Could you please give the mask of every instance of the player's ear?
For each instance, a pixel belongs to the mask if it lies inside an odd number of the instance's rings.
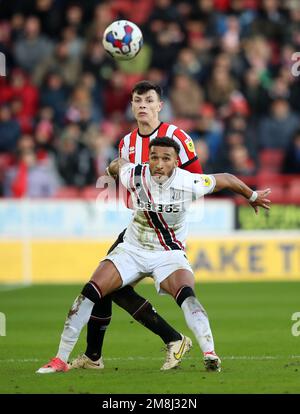
[[[162,109],[163,105],[163,101],[159,101],[158,111],[159,113]]]
[[[179,160],[177,156],[175,163],[175,167],[178,167],[179,164]]]

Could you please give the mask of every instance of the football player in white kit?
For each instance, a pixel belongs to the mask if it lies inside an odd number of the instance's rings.
[[[189,173],[178,168],[178,156],[180,148],[174,140],[166,137],[152,140],[149,145],[149,164],[133,164],[123,159],[113,160],[107,171],[113,176],[119,176],[122,183],[130,192],[132,196],[135,212],[124,236],[124,241],[103,259],[91,278],[73,304],[66,320],[57,355],[50,362],[39,369],[37,373],[48,373],[68,370],[68,358],[77,341],[82,328],[88,321],[94,304],[104,296],[123,286],[137,281],[145,276],[152,275],[158,293],[168,293],[174,298],[183,311],[187,325],[193,333],[203,353],[204,364],[207,370],[221,371],[221,362],[215,351],[213,338],[207,314],[195,295],[193,272],[185,254],[185,243],[187,234],[186,211],[191,202],[203,196],[226,188],[245,197],[257,213],[259,207],[270,209],[270,201],[267,197],[271,190],[254,191],[236,177],[227,173],[211,175]]]

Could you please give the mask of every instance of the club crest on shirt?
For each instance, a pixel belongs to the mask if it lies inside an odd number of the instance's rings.
[[[135,147],[133,146],[132,145],[129,149],[129,155],[136,153],[135,152]]]
[[[174,189],[175,188],[170,188],[170,192],[171,200],[173,201],[177,201],[181,199],[182,197],[183,190],[182,192],[182,190]]]
[[[191,152],[195,152],[194,144],[193,143],[192,139],[188,138],[185,141],[186,144],[189,151]]]

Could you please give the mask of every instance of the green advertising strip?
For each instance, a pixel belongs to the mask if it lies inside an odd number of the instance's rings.
[[[272,205],[271,210],[267,212],[260,211],[260,213],[256,216],[249,213],[249,206],[237,206],[237,228],[245,230],[277,229],[282,230],[300,229],[300,206],[296,205]]]

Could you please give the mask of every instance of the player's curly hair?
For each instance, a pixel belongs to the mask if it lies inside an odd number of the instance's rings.
[[[177,155],[179,155],[180,149],[180,147],[178,143],[172,139],[168,137],[159,137],[161,138],[156,138],[150,141],[149,147],[149,151],[153,146],[166,147],[172,147],[176,151]]]

